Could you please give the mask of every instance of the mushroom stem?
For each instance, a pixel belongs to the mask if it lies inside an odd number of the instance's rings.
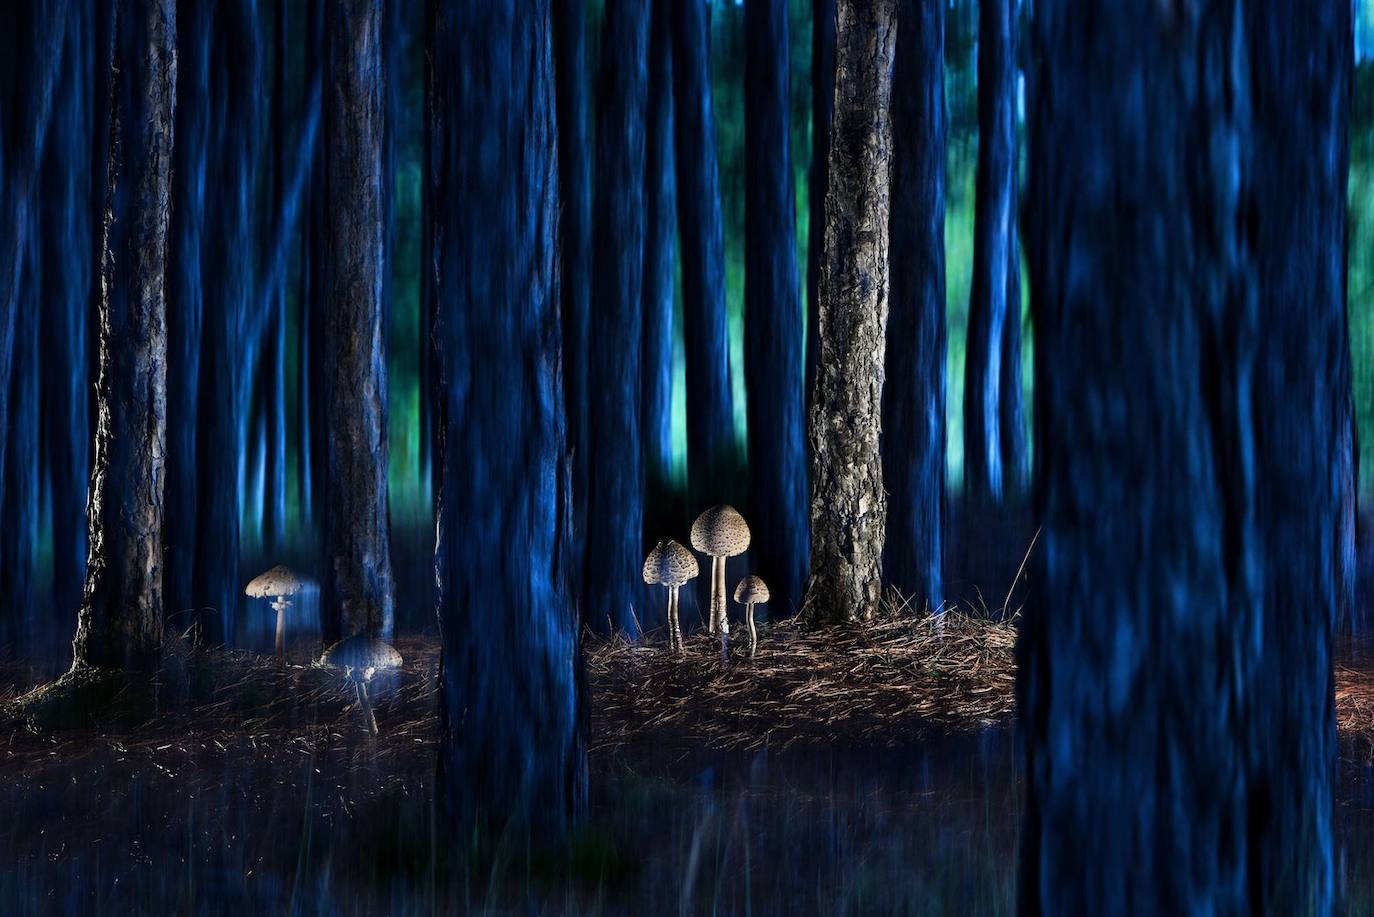
[[[717,626],[717,601],[721,593],[720,580],[718,574],[721,563],[721,558],[713,554],[712,558],[710,600],[707,625],[709,634],[715,635]]]
[[[670,650],[681,653],[683,647],[679,623],[678,607],[679,597],[679,586],[669,586],[668,620],[670,643]]]
[[[370,734],[374,736],[378,734],[377,726],[365,678],[356,678],[355,682],[365,724]]]
[[[729,626],[726,605],[726,558],[722,556],[713,559],[713,570],[712,613],[717,619],[717,626],[722,635],[728,634]]]
[[[280,662],[284,661],[284,638],[285,634],[284,613],[290,603],[284,596],[278,596],[272,605],[276,611],[275,652],[276,659]]]
[[[754,658],[756,650],[757,636],[754,613],[756,603],[752,601],[747,603],[747,619],[749,634],[749,654],[750,658]]]

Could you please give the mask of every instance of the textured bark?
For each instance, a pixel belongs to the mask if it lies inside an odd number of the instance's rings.
[[[890,261],[902,268],[892,271],[887,334],[886,377],[883,392],[883,479],[888,495],[887,536],[884,559],[884,581],[897,589],[916,611],[940,609],[943,601],[943,575],[946,421],[946,303],[944,238],[946,134],[944,94],[944,0],[901,0],[892,98],[893,160],[890,242]]]
[[[771,589],[773,606],[785,617],[801,605],[809,548],[806,453],[804,426],[804,309],[800,298],[795,243],[795,203],[790,138],[790,52],[787,0],[747,0],[745,8],[746,60],[745,131],[746,144],[745,361],[749,439],[749,475],[753,558]]]
[[[813,455],[811,501],[812,536],[811,573],[807,596],[808,616],[813,621],[844,621],[871,617],[879,605],[886,513],[879,448],[888,291],[889,180],[892,145],[890,114],[891,75],[896,34],[896,0],[839,0],[836,24],[836,86],[826,207],[825,253],[820,282],[820,354],[810,428]]]
[[[638,634],[636,616],[645,605],[641,575],[644,478],[640,432],[642,317],[642,260],[644,237],[645,116],[647,87],[648,4],[632,0],[612,0],[607,4],[602,36],[598,96],[596,211],[593,301],[597,304],[591,318],[588,376],[590,455],[583,615],[586,624],[601,634],[609,630]]]
[[[723,230],[711,87],[708,9],[706,0],[674,0],[673,40],[674,120],[683,303],[683,331],[686,369],[687,443],[689,489],[692,512],[731,498],[736,461],[726,300]]]
[[[965,353],[964,440],[964,480],[966,493],[975,500],[1000,500],[1003,489],[1002,447],[1000,434],[1003,358],[1003,337],[1010,318],[1009,295],[1016,241],[1015,162],[1016,138],[1015,0],[984,0],[979,5],[978,68],[977,72],[979,127],[973,269]]]
[[[585,0],[552,0],[555,50],[555,71],[560,183],[560,308],[563,333],[563,375],[572,479],[573,523],[571,534],[573,557],[572,571],[574,594],[580,596],[588,527],[587,504],[591,455],[588,380],[591,326],[593,157],[588,131],[590,82],[586,65]]]
[[[676,224],[676,206],[673,143],[671,0],[656,0],[652,5],[648,68],[645,192],[645,234],[643,268],[643,306],[641,436],[644,444],[645,490],[645,527],[652,532],[663,531],[677,521],[672,499],[671,462],[671,420],[673,367]],[[658,609],[659,604],[651,601],[645,608]]]
[[[88,507],[90,550],[84,600],[79,612],[74,647],[75,666],[141,666],[155,658],[162,640],[162,544],[166,363],[165,282],[176,69],[176,21],[174,0],[123,0],[118,11],[110,163],[110,190],[104,224],[103,295],[99,304],[100,333],[96,444]]]
[[[474,827],[517,832],[540,843],[554,839],[586,806],[585,702],[577,616],[568,591],[570,504],[560,370],[560,322],[557,306],[557,174],[549,0],[465,0],[435,3],[432,55],[453,65],[433,70],[431,88],[436,231],[432,250],[444,395],[443,462],[436,564],[440,591],[438,614],[443,646],[438,787],[448,826],[468,844]]]
[[[806,409],[809,417],[813,398],[819,351],[819,284],[824,245],[825,201],[828,180],[830,131],[834,97],[835,23],[835,0],[812,0],[811,117],[811,155],[808,178],[809,200],[806,365],[805,387]]]
[[[361,632],[389,636],[394,625],[394,591],[390,554],[387,479],[387,380],[384,339],[383,277],[385,270],[382,171],[383,87],[381,77],[381,11],[369,0],[350,0],[327,7],[332,77],[327,99],[328,234],[329,283],[324,328],[327,443],[327,530],[323,601],[339,610],[344,637]]]
[[[1031,87],[1028,249],[1036,327],[1037,483],[1043,526],[1037,550],[1039,570],[1019,641],[1019,699],[1028,767],[1020,894],[1023,913],[1329,913],[1333,910],[1332,785],[1336,757],[1330,641],[1339,588],[1340,422],[1349,386],[1344,325],[1344,191],[1351,32],[1349,3],[1333,0],[1296,7],[1266,0],[1167,6],[1135,0],[1094,18],[1067,0],[1037,2],[1034,43],[1042,50]]]

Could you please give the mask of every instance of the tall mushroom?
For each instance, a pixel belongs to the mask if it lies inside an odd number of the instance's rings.
[[[754,611],[755,604],[766,603],[770,598],[770,593],[768,587],[762,578],[756,575],[750,575],[741,580],[737,585],[734,595],[734,601],[747,606],[747,621],[749,632],[749,657],[754,658],[756,650],[757,640]]]
[[[712,557],[712,575],[709,632],[714,633],[719,629],[723,637],[728,634],[728,618],[726,613],[725,558],[742,554],[750,544],[750,531],[742,516],[730,505],[717,505],[706,510],[693,523],[690,539],[695,550]]]
[[[670,649],[679,652],[683,649],[678,613],[679,587],[699,574],[699,565],[694,555],[685,547],[673,539],[663,539],[658,541],[645,560],[642,577],[647,585],[664,585],[668,591],[668,607],[667,611]]]
[[[357,692],[366,728],[374,736],[378,732],[369,690],[369,684],[378,672],[393,672],[401,667],[402,657],[396,649],[386,642],[363,633],[352,636],[336,643],[325,651],[318,663],[320,667],[341,669],[345,677],[352,681]]]
[[[284,613],[291,603],[287,597],[301,592],[308,583],[289,568],[283,565],[277,565],[256,577],[247,585],[245,592],[247,596],[255,598],[273,598],[272,607],[276,612],[275,655],[278,660],[284,660]]]

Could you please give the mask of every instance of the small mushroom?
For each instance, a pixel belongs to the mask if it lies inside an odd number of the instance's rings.
[[[699,565],[694,555],[685,547],[673,539],[659,540],[644,562],[643,577],[646,584],[666,586],[668,592],[668,607],[667,611],[670,645],[671,650],[681,652],[683,647],[678,614],[679,587],[699,574]]]
[[[754,610],[756,604],[765,603],[770,599],[769,589],[763,579],[756,575],[750,575],[741,580],[737,585],[734,596],[736,602],[747,606],[747,620],[749,632],[749,655],[751,659],[755,656],[757,641]]]
[[[378,731],[369,689],[369,684],[378,672],[393,672],[401,667],[402,657],[396,649],[384,641],[366,634],[358,634],[333,644],[323,653],[318,662],[320,667],[341,669],[345,677],[353,682],[358,695],[365,725],[371,734],[376,735]]]
[[[273,598],[272,608],[276,611],[275,655],[278,660],[284,660],[284,613],[291,603],[287,597],[300,593],[309,583],[284,565],[277,565],[258,576],[247,585],[245,592],[250,598]]]
[[[691,531],[691,543],[696,550],[712,557],[712,575],[709,632],[714,634],[719,629],[723,641],[728,634],[729,625],[726,611],[725,558],[742,554],[750,544],[750,531],[742,516],[734,508],[727,505],[717,505],[706,510],[694,522]]]

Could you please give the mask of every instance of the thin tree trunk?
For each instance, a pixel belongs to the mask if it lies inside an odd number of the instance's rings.
[[[637,613],[644,607],[642,582],[644,477],[640,431],[642,316],[642,260],[644,241],[645,126],[649,8],[638,0],[608,0],[603,27],[598,93],[596,202],[597,228],[594,244],[594,311],[591,317],[588,377],[590,456],[583,612],[585,624],[599,633],[615,631],[638,635]]]
[[[262,306],[269,310],[262,359],[263,372],[258,377],[265,414],[266,450],[262,519],[264,547],[271,553],[276,550],[282,537],[286,511],[286,433],[285,408],[286,305],[287,271],[274,272]],[[273,241],[277,225],[286,218],[287,199],[286,88],[287,46],[288,40],[287,3],[281,2],[276,9],[272,102],[273,135],[275,139],[271,169],[271,205],[268,239]],[[269,248],[262,262],[268,264],[272,253]]]
[[[1335,891],[1331,824],[1335,742],[1331,637],[1340,586],[1336,545],[1340,512],[1341,422],[1349,384],[1344,318],[1344,200],[1351,31],[1349,3],[1333,0],[1295,7],[1268,0],[1178,7],[1136,1],[1094,17],[1069,0],[1037,0],[1034,29],[1041,53],[1031,88],[1028,233],[1036,338],[1036,475],[1042,517],[1036,594],[1022,622],[1018,687],[1028,769],[1021,855],[1021,913],[1332,913]]]
[[[375,636],[389,636],[393,627],[394,593],[390,559],[387,480],[387,376],[384,345],[383,276],[385,270],[382,178],[383,92],[381,81],[381,12],[370,0],[348,0],[330,5],[327,13],[333,79],[328,97],[328,228],[329,290],[324,326],[328,471],[324,603],[339,607],[344,636],[365,632]]]
[[[585,704],[577,615],[568,591],[570,496],[561,384],[556,241],[558,207],[552,45],[548,0],[434,0],[431,58],[452,63],[432,70],[434,248],[426,263],[433,266],[445,401],[438,547],[439,619],[443,643],[438,787],[447,824],[459,838],[471,839],[473,826],[551,841],[585,810],[587,788]],[[493,537],[509,539],[493,562]]]
[[[645,190],[645,239],[643,265],[643,314],[641,434],[644,445],[645,479],[645,526],[651,531],[661,531],[678,521],[671,478],[671,423],[673,368],[676,225],[676,201],[673,146],[672,51],[671,0],[654,0],[649,50]],[[645,607],[659,608],[655,602]]]
[[[105,219],[104,293],[99,304],[100,350],[97,388],[98,424],[89,498],[90,551],[86,585],[74,642],[74,666],[142,666],[156,658],[162,639],[162,553],[163,479],[166,438],[166,323],[165,276],[176,83],[176,12],[173,0],[124,0],[116,14],[117,46],[113,100],[110,194]]]
[[[806,365],[805,388],[806,410],[809,417],[812,406],[819,352],[820,277],[824,246],[825,202],[828,180],[831,119],[834,99],[835,63],[835,0],[813,0],[811,83],[812,95],[811,118],[811,156],[808,179],[809,200]]]
[[[709,15],[706,0],[676,0],[673,36],[674,123],[683,297],[683,327],[686,369],[687,439],[689,490],[692,513],[731,497],[736,460],[726,299],[723,229],[710,75]]]
[[[914,611],[939,611],[943,602],[944,509],[946,469],[946,302],[944,237],[946,134],[944,91],[944,0],[901,0],[892,103],[894,146],[890,235],[891,262],[904,266],[891,275],[882,435],[883,478],[888,494],[887,537],[884,560],[885,581],[896,588]]]
[[[820,350],[816,393],[809,421],[813,453],[811,496],[812,539],[810,580],[807,595],[808,616],[813,622],[867,619],[876,612],[881,594],[880,570],[887,512],[879,450],[888,289],[889,175],[892,145],[889,111],[896,26],[896,0],[838,0],[836,24],[836,87],[826,207],[825,257],[820,280]]]
[[[747,0],[745,7],[746,61],[745,130],[746,143],[745,360],[749,439],[749,475],[753,556],[772,593],[773,606],[786,616],[801,605],[809,544],[804,407],[805,350],[804,309],[800,296],[796,255],[795,198],[791,148],[790,50],[787,0]]]
[[[1014,30],[1014,0],[985,0],[979,5],[978,76],[979,139],[976,184],[974,259],[965,354],[964,423],[964,484],[966,493],[974,500],[1001,500],[1004,478],[999,426],[1001,415],[1003,334],[1009,319],[1008,297],[1015,223],[1015,158],[1016,116]]]

